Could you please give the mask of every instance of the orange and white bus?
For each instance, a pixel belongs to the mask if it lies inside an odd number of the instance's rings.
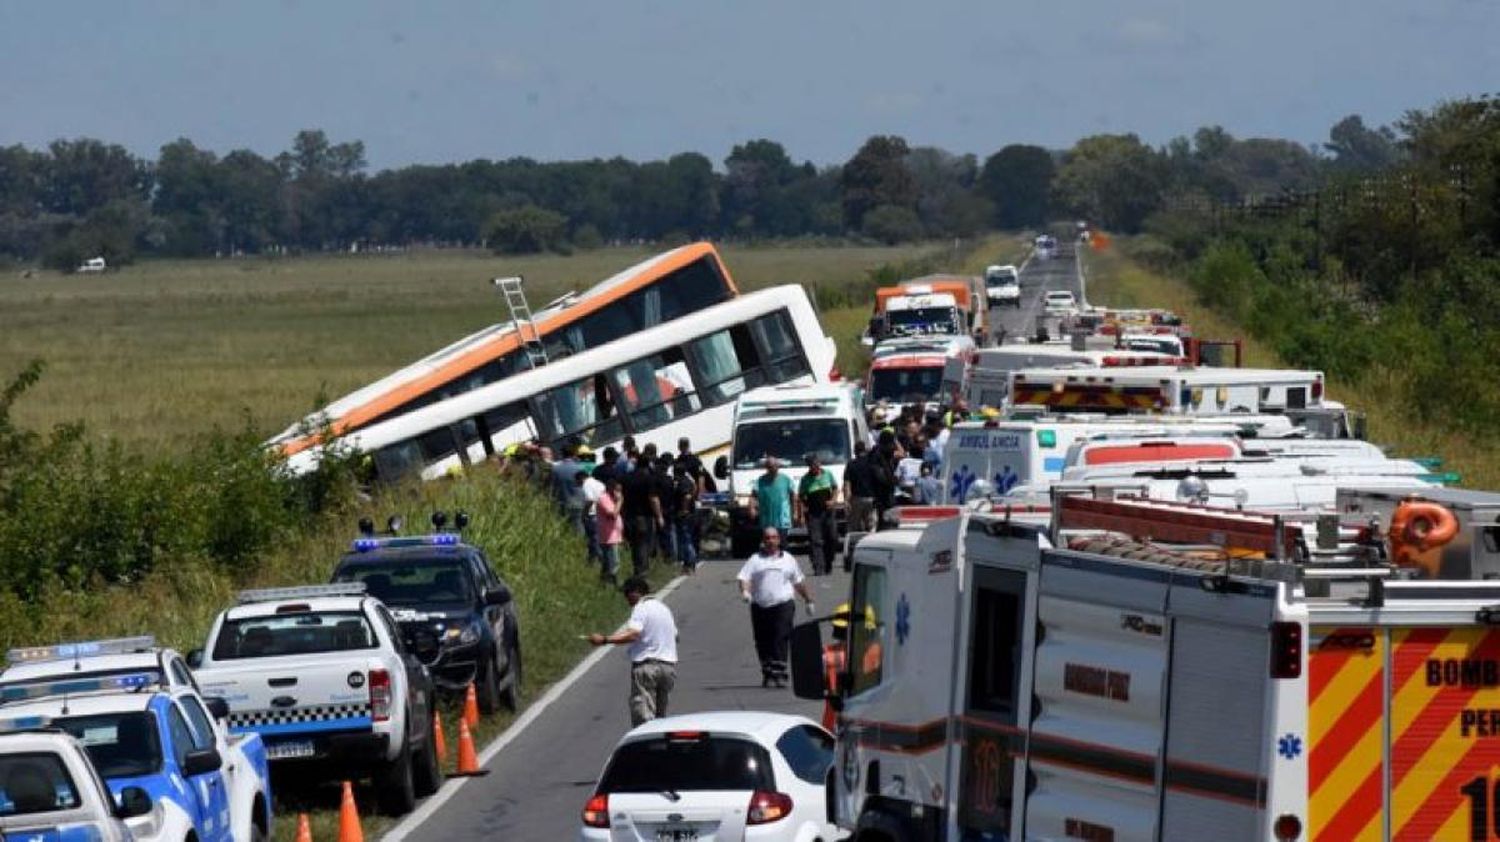
[[[735,298],[739,291],[715,247],[709,242],[699,242],[668,251],[625,269],[584,292],[568,294],[535,312],[533,322],[550,359],[556,359],[599,346]],[[340,436],[525,371],[531,366],[514,325],[507,321],[487,327],[336,401],[270,440],[289,456],[316,444],[316,436],[307,432],[325,419]]]

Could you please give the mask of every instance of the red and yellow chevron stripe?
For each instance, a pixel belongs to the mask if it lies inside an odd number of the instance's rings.
[[[1468,627],[1455,629],[1399,629],[1392,632],[1391,681],[1391,773],[1390,818],[1392,840],[1458,839],[1485,842],[1500,838],[1500,718],[1500,631]]]
[[[1348,627],[1313,627],[1309,639],[1309,730],[1308,781],[1309,838],[1314,842],[1353,842],[1357,840],[1379,840],[1383,834],[1384,726],[1384,630],[1376,628]]]

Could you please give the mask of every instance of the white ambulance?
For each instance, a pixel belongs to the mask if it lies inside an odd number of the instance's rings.
[[[1271,517],[1136,500],[1064,496],[1056,499],[1051,528],[1021,525],[996,514],[970,511],[920,527],[890,530],[863,539],[854,551],[850,621],[831,703],[839,710],[836,757],[828,778],[831,817],[858,842],[925,840],[1237,840],[1492,839],[1497,810],[1495,774],[1500,760],[1500,580],[1430,580],[1419,566],[1390,564],[1411,533],[1388,538],[1363,519]],[[822,698],[825,678],[818,623],[797,627],[792,642],[794,689],[803,698]],[[1493,552],[1480,543],[1472,553],[1493,571]]]
[[[1324,399],[1324,377],[1320,371],[1177,366],[1149,366],[1137,368],[1071,368],[1017,370],[1011,376],[1009,399],[1011,406],[1038,406],[1053,412],[1151,413],[1205,415],[1250,414],[1294,410],[1335,405]]]

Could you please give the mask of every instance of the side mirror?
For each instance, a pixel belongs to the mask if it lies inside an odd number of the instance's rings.
[[[729,460],[727,456],[720,455],[714,462],[713,473],[716,479],[722,480],[726,480],[730,478]]]
[[[226,699],[216,696],[204,698],[204,701],[208,711],[215,719],[220,721],[227,720],[230,714],[230,707]]]
[[[117,804],[114,811],[116,817],[123,820],[142,816],[151,812],[153,807],[150,795],[142,788],[138,786],[126,786],[119,792]]]
[[[222,758],[214,747],[188,753],[184,759],[182,773],[186,778],[218,771],[223,765]]]
[[[794,695],[800,699],[824,700],[828,690],[825,679],[820,625],[818,621],[812,621],[794,627],[790,641],[790,668]]]
[[[190,669],[200,669],[202,664],[204,655],[204,650],[200,648],[191,650],[186,656],[185,661]]]
[[[499,585],[486,591],[484,595],[484,601],[487,606],[503,606],[511,602],[513,597],[509,589],[503,585]]]

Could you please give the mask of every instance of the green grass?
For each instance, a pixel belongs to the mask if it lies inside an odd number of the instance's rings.
[[[19,424],[41,430],[65,421],[84,420],[93,435],[112,437],[130,446],[176,449],[183,437],[218,426],[239,427],[247,410],[256,429],[270,436],[315,408],[317,396],[338,397],[479,328],[505,318],[503,304],[488,281],[495,276],[519,274],[527,278],[529,295],[535,307],[571,289],[583,288],[653,253],[645,248],[599,249],[570,256],[497,257],[481,252],[416,252],[405,254],[147,262],[102,276],[66,276],[46,272],[0,276],[0,377],[8,377],[31,359],[42,358],[49,365],[43,380],[14,413]],[[870,247],[789,246],[726,247],[723,257],[744,290],[784,283],[836,287],[860,281],[871,268],[933,252],[936,246]]]
[[[1386,375],[1368,375],[1355,382],[1328,381],[1329,396],[1367,414],[1370,440],[1385,444],[1394,455],[1442,457],[1446,470],[1459,472],[1466,487],[1489,489],[1500,488],[1500,444],[1413,421],[1406,408],[1387,399],[1390,394],[1398,393],[1394,383],[1381,381]],[[1106,306],[1129,307],[1141,306],[1162,307],[1178,312],[1200,337],[1220,339],[1243,337],[1246,367],[1286,367],[1272,349],[1250,336],[1232,320],[1203,305],[1185,282],[1146,270],[1119,253],[1117,245],[1107,251],[1085,255],[1089,302]]]

